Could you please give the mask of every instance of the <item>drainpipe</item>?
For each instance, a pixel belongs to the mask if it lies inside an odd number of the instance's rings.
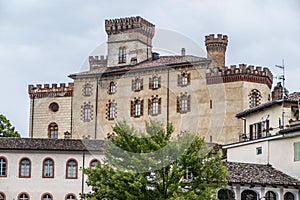
[[[84,172],[82,169],[82,177],[81,190],[81,194],[85,193],[84,192],[84,186],[85,182],[84,177]],[[85,167],[85,153],[83,153],[82,161],[83,165],[83,170]]]

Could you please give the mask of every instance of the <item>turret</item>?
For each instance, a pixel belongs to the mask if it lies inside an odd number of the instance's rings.
[[[218,34],[216,38],[214,34],[209,34],[211,35],[205,36],[205,42],[207,53],[207,57],[211,59],[212,61],[211,67],[225,67],[225,55],[228,42],[228,38],[227,35]]]

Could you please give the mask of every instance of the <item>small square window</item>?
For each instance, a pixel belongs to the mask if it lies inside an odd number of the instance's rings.
[[[262,153],[262,147],[257,147],[256,149],[256,153],[257,155],[261,155]]]

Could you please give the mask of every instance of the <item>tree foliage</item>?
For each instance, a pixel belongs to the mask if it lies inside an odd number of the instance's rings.
[[[173,126],[169,123],[165,131],[162,124],[156,121],[150,121],[146,126],[146,133],[140,133],[133,128],[128,126],[125,121],[118,123],[114,128],[115,135],[106,141],[105,150],[105,164],[100,165],[95,169],[84,169],[84,173],[88,176],[87,184],[92,187],[92,192],[87,194],[82,194],[81,197],[88,200],[103,199],[126,199],[130,200],[141,199],[199,199],[203,200],[208,199],[216,199],[216,189],[227,185],[226,179],[227,175],[226,169],[223,165],[219,154],[216,154],[213,149],[208,147],[203,139],[194,136],[190,134],[176,135],[173,134]]]
[[[15,132],[15,127],[13,127],[9,120],[4,116],[5,115],[0,114],[0,137],[20,137],[20,135],[16,130]]]

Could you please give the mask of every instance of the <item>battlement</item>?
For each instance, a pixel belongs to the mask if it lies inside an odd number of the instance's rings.
[[[120,32],[125,32],[129,30],[134,30],[139,29],[141,33],[142,33],[147,36],[153,38],[155,30],[155,25],[151,23],[139,16],[135,16],[137,17],[130,17],[115,19],[109,19],[105,20],[105,29],[108,35],[122,33]]]
[[[32,85],[28,85],[28,92],[31,99],[36,98],[55,97],[68,97],[73,96],[73,93],[74,83],[68,83],[68,85],[67,85],[64,83],[60,83],[58,87],[58,84],[52,84],[50,87],[50,84],[46,84],[42,85],[43,84]]]
[[[256,67],[252,65],[247,66],[246,64],[239,64],[239,66],[233,65],[229,67],[218,67],[211,69],[207,69],[206,78],[207,84],[214,84],[230,82],[245,81],[266,84],[271,89],[272,85],[273,76],[271,72],[267,67],[263,67],[259,66]]]
[[[227,35],[217,34],[217,37],[215,37],[215,34],[211,34],[207,36],[205,36],[205,44],[206,46],[209,45],[221,44],[227,46],[228,42],[228,37]]]
[[[99,56],[89,56],[90,71],[91,70],[98,68],[107,67],[107,55],[105,59],[103,55],[101,55],[99,59]]]

